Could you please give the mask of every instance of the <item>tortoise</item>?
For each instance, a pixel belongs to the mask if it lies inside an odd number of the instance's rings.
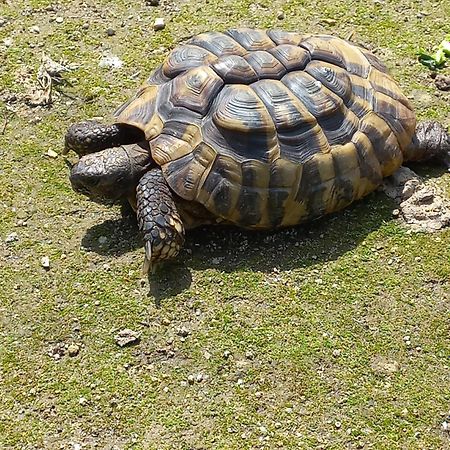
[[[176,256],[184,242],[186,229],[206,224],[225,223],[249,229],[264,230],[293,226],[339,210],[375,190],[406,161],[436,159],[449,164],[450,136],[441,124],[433,121],[416,124],[416,116],[410,102],[381,61],[367,49],[340,38],[327,35],[303,35],[295,32],[239,28],[221,32],[206,32],[173,49],[163,64],[156,68],[132,98],[116,110],[109,124],[87,121],[72,125],[65,136],[65,153],[72,149],[81,157],[71,170],[70,179],[73,189],[95,200],[111,200],[128,199],[135,210],[145,245],[144,272],[155,264]]]

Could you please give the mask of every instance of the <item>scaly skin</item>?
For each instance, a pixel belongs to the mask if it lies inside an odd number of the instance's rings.
[[[413,161],[436,160],[446,165],[447,168],[450,168],[450,135],[444,127],[444,126],[435,121],[425,121],[427,122],[422,122],[417,125],[415,134],[410,145],[406,150],[404,156],[406,161]]]
[[[147,141],[140,144],[123,145],[119,147],[105,149],[96,153],[84,155],[71,169],[70,180],[74,190],[88,196],[93,200],[104,201],[113,201],[133,195],[139,179],[152,167],[153,163]]]
[[[147,273],[155,263],[175,257],[181,248],[184,242],[184,227],[171,191],[166,181],[160,168],[154,168],[145,174],[141,179],[137,187],[137,213],[138,225],[143,235],[145,246],[146,259],[144,263],[143,272]]]
[[[105,149],[122,145],[137,143],[145,139],[143,132],[133,127],[120,124],[105,125],[95,121],[86,121],[71,125],[65,136],[65,146],[63,154],[67,154],[71,150],[78,154],[80,157],[92,153],[100,151]]]

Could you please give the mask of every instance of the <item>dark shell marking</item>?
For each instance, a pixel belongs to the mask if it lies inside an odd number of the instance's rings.
[[[304,36],[298,33],[273,30],[232,29],[224,33],[214,32],[199,35],[173,50],[164,63],[156,69],[134,98],[116,112],[117,122],[134,125],[145,131],[155,162],[161,166],[168,185],[181,198],[203,204],[212,214],[242,226],[252,228],[269,228],[292,225],[338,210],[376,189],[384,177],[393,173],[402,164],[404,152],[414,134],[416,119],[410,103],[387,72],[386,66],[367,50],[333,36]]]

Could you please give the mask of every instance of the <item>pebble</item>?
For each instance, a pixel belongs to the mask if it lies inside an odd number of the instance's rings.
[[[189,375],[187,379],[187,380],[190,385],[194,384],[195,380],[195,377],[193,375]]]
[[[40,32],[40,28],[37,26],[35,25],[31,27],[30,26],[29,31],[30,33],[39,34]]]
[[[442,91],[449,91],[450,89],[450,76],[446,76],[444,75],[438,74],[435,79],[435,84],[437,88],[438,89]]]
[[[123,347],[137,343],[140,341],[140,333],[137,332],[130,329],[124,329],[120,331],[119,332],[114,338],[117,345],[121,347]]]
[[[223,353],[223,357],[227,359],[231,356],[231,352],[227,350],[226,349]]]
[[[55,18],[55,22],[59,24],[63,23],[64,20],[63,17],[62,17],[59,16]]]
[[[56,159],[58,157],[58,153],[53,150],[49,149],[46,153],[46,156],[51,157],[49,158]]]
[[[190,334],[189,330],[185,327],[182,327],[177,330],[177,334],[182,337],[185,338]]]
[[[341,350],[337,349],[334,349],[332,353],[334,357],[339,357],[341,354]]]
[[[254,359],[254,354],[250,351],[246,351],[245,355],[247,359],[252,360]]]
[[[88,401],[86,398],[82,397],[80,397],[79,402],[80,405],[83,406],[87,405]]]
[[[110,28],[109,27],[106,31],[106,34],[111,37],[112,35],[113,37],[116,33],[116,31],[114,29]]]
[[[279,20],[283,20],[285,17],[284,12],[280,11],[277,14],[277,19]]]
[[[123,61],[118,57],[114,55],[106,55],[101,58],[98,65],[101,68],[113,69],[112,68],[118,69],[122,67],[123,65]]]
[[[153,29],[156,31],[163,30],[165,27],[165,22],[164,18],[159,17],[157,18],[156,18],[153,25]]]
[[[80,346],[76,344],[70,344],[67,349],[68,355],[72,357],[76,356],[78,355],[80,350]]]
[[[204,375],[200,373],[196,376],[196,381],[199,383],[203,381],[204,379]]]
[[[41,265],[43,268],[48,270],[50,267],[50,260],[48,256],[45,256],[41,258]]]
[[[3,40],[3,44],[6,46],[4,47],[11,47],[13,43],[13,42],[12,38],[6,38]]]
[[[6,244],[7,243],[11,243],[17,241],[18,241],[19,238],[17,233],[16,232],[12,232],[14,233],[10,233],[5,239]]]

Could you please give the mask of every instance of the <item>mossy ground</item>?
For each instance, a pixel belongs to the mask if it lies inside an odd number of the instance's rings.
[[[49,149],[61,152],[64,130],[72,122],[94,116],[108,116],[178,42],[197,32],[239,26],[280,27],[306,32],[333,33],[370,46],[384,58],[423,118],[435,117],[449,124],[450,96],[435,89],[427,71],[416,62],[415,50],[438,44],[449,31],[450,1],[397,1],[209,0],[166,2],[153,9],[140,0],[134,2],[21,0],[1,2],[0,15],[7,21],[0,27],[1,95],[10,105],[0,104],[0,252],[0,448],[41,449],[115,448],[158,449],[248,449],[253,448],[328,449],[450,449],[449,437],[440,427],[450,409],[449,342],[450,231],[432,235],[412,234],[392,219],[393,204],[378,192],[342,212],[309,225],[272,234],[248,233],[233,229],[206,229],[191,233],[180,259],[144,283],[140,275],[143,252],[133,219],[122,218],[118,210],[93,204],[71,191],[63,158],[44,157]],[[80,64],[78,69],[64,76],[69,83],[50,108],[30,108],[20,101],[35,79],[42,52],[55,59]],[[124,327],[141,332],[141,343],[121,350],[114,342],[114,334]],[[125,61],[121,70],[99,69],[99,57],[109,51]],[[450,187],[450,176],[428,165],[419,173],[436,178],[443,188]],[[81,346],[77,356],[51,357],[55,350],[73,342]],[[158,15],[166,18],[166,30],[154,32],[151,24]],[[50,271],[41,267],[42,256],[50,257]],[[19,240],[6,244],[5,238],[15,231]],[[9,48],[2,44],[7,38],[13,39]],[[108,27],[117,33],[107,37]],[[38,24],[40,33],[29,31]]]

